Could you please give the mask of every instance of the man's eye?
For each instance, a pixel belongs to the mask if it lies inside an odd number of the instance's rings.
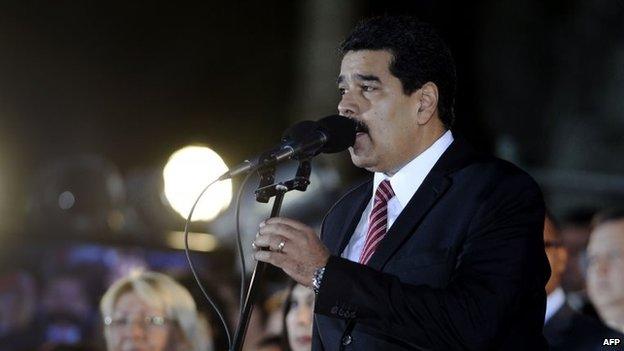
[[[365,86],[362,86],[362,90],[366,92],[374,91],[375,89],[375,87],[367,85],[363,85]]]
[[[339,93],[341,96],[345,94],[346,93],[346,89],[342,88],[339,88]]]

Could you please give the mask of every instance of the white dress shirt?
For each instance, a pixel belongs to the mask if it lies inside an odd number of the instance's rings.
[[[341,256],[354,262],[358,262],[365,243],[368,227],[368,218],[373,205],[374,195],[379,185],[384,179],[388,179],[396,196],[389,200],[387,206],[387,219],[388,223],[387,228],[389,229],[423,182],[425,178],[438,160],[454,140],[451,131],[446,131],[439,139],[427,149],[403,167],[395,174],[390,178],[386,174],[375,172],[373,182],[373,194],[361,216],[360,220],[348,244],[345,248]]]
[[[545,316],[545,323],[564,305],[565,301],[565,294],[562,288],[560,287],[555,289],[552,293],[547,296],[547,302]]]

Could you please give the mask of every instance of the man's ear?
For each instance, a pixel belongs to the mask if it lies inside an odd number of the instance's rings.
[[[417,122],[419,125],[423,125],[429,122],[430,119],[438,113],[438,88],[435,83],[431,82],[426,82],[420,89],[413,93],[412,97],[416,100],[414,101],[416,110]]]

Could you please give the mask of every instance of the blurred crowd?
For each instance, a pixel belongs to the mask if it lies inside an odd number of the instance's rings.
[[[587,209],[577,209],[558,220],[553,214],[547,214],[544,226],[544,243],[551,270],[551,276],[546,286],[547,298],[544,332],[552,350],[601,350],[605,348],[605,340],[613,339],[624,340],[624,274],[624,211],[615,209],[597,212]]]
[[[104,247],[96,245],[70,245],[48,249],[46,253],[32,252],[30,257],[41,255],[38,270],[23,264],[22,268],[4,267],[0,279],[0,349],[9,351],[34,350],[107,350],[111,351],[142,350],[226,350],[228,341],[218,317],[190,276],[182,252],[152,252],[148,250]],[[548,295],[544,332],[553,350],[584,350],[601,349],[603,339],[624,338],[624,220],[624,210],[575,209],[558,218],[550,213],[545,217],[544,242],[552,273],[546,288]],[[314,294],[309,288],[295,284],[283,278],[265,287],[252,315],[244,349],[268,351],[302,351],[311,349]],[[203,279],[209,293],[222,310],[226,321],[233,332],[239,317],[238,287],[220,275],[207,272]],[[199,261],[199,265],[210,268],[210,263]]]
[[[181,251],[161,251],[150,249],[77,244],[69,244],[39,249],[26,247],[20,268],[2,267],[0,278],[0,350],[12,351],[111,350],[121,351],[224,350],[228,349],[228,338],[217,313],[213,310],[188,270],[186,259]],[[244,350],[309,350],[311,345],[312,319],[314,296],[312,290],[288,281],[284,274],[271,278],[264,285],[250,320]],[[203,260],[201,255],[195,255],[202,283],[210,296],[220,309],[233,337],[239,317],[239,290],[232,270],[216,269],[217,263]],[[225,270],[231,277],[223,278]]]

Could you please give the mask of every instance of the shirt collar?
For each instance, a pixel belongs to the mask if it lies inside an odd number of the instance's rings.
[[[565,295],[563,290],[560,286],[547,296],[547,302],[545,316],[545,323],[564,305],[565,301]]]
[[[448,130],[428,148],[404,166],[396,173],[392,177],[388,177],[386,174],[378,172],[374,173],[373,194],[375,194],[378,186],[384,179],[388,179],[402,208],[404,208],[418,189],[427,175],[441,156],[454,140],[453,136],[450,130]]]

